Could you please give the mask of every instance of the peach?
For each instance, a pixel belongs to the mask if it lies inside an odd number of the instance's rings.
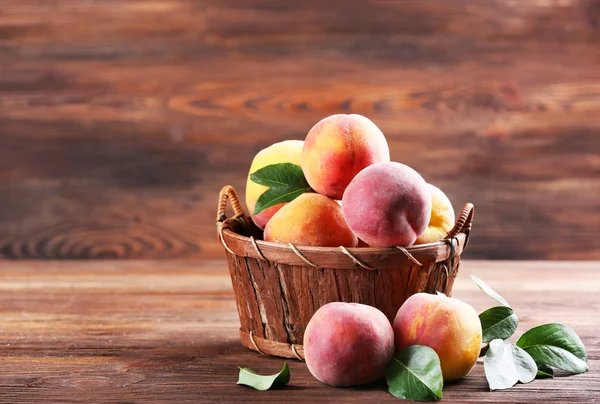
[[[395,348],[397,352],[411,345],[425,345],[435,350],[439,357],[444,381],[455,381],[467,375],[474,365],[479,355],[482,341],[482,331],[479,318],[475,310],[469,305],[459,300],[441,295],[435,295],[424,293],[418,293],[411,296],[400,308],[395,318],[393,325],[395,340]]]
[[[390,161],[390,157],[388,145],[383,134],[375,124],[366,117],[355,114],[336,114],[323,119],[312,128],[306,137],[302,153],[302,165],[306,179],[312,188],[317,192],[335,199],[341,199],[345,189],[352,179],[364,168],[377,162]]]
[[[253,221],[262,230],[270,219],[285,203],[281,203],[265,209],[256,215],[254,215],[254,211],[257,200],[269,188],[254,182],[250,179],[250,174],[268,165],[282,163],[291,163],[301,166],[301,159],[304,142],[299,140],[288,140],[273,144],[257,153],[252,162],[247,179],[246,188],[246,204]]]
[[[342,203],[344,216],[349,226],[356,235],[369,245],[374,247],[407,246],[413,244],[417,237],[425,231],[430,219],[432,202],[431,193],[424,179],[413,169],[403,164],[395,162],[375,163],[361,171],[352,181],[347,188],[343,196]]]
[[[384,377],[387,366],[394,356],[394,339],[393,330],[389,321],[382,312],[371,306],[355,303],[332,302],[325,305],[318,309],[310,320],[306,328],[303,339],[305,360],[309,370],[314,377],[323,383],[334,386],[352,386],[370,383]]]
[[[339,247],[337,246],[356,247],[358,240],[345,222],[341,208],[337,202],[325,196],[314,193],[304,193],[280,209],[272,217],[267,224],[264,231],[264,239],[268,241],[308,246]]]
[[[427,228],[416,240],[414,244],[422,244],[435,242],[444,238],[453,227],[455,222],[455,214],[451,203],[445,193],[438,188],[430,184],[427,184],[431,192],[432,198],[432,204],[431,217]]]

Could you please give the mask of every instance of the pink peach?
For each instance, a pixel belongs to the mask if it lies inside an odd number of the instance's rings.
[[[307,325],[303,339],[305,360],[308,368],[312,375],[323,383],[335,386],[352,386],[370,383],[384,377],[387,366],[394,356],[394,339],[392,327],[386,316],[376,308],[366,305],[355,303],[334,302],[325,305],[317,310]]]
[[[348,225],[359,238],[371,246],[377,247],[406,246],[413,244],[418,236],[425,231],[430,220],[432,201],[431,193],[424,179],[413,169],[403,164],[395,162],[384,162],[374,164],[364,169],[354,178],[345,191],[342,201],[344,216]]]

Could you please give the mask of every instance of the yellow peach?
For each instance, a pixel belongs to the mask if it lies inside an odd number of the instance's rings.
[[[428,226],[425,230],[416,240],[414,244],[423,244],[438,241],[444,238],[453,227],[455,223],[455,214],[451,203],[447,196],[438,188],[430,184],[427,184],[432,196],[432,208],[430,220]]]
[[[411,296],[400,308],[393,323],[395,346],[397,352],[411,345],[422,345],[427,346],[435,350],[439,357],[444,381],[455,381],[467,375],[474,365],[479,355],[482,341],[482,328],[477,312],[469,305],[459,300],[445,296],[422,293],[418,293]]]
[[[254,182],[250,179],[250,174],[268,165],[283,163],[292,163],[301,166],[301,159],[304,142],[299,140],[289,140],[276,143],[260,151],[254,158],[251,165],[247,179],[246,188],[246,204],[253,221],[262,230],[270,219],[286,203],[281,203],[268,208],[255,215],[254,214],[255,205],[260,196],[269,188]]]

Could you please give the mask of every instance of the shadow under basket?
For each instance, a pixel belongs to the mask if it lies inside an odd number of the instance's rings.
[[[373,248],[311,247],[262,241],[262,233],[245,214],[233,187],[225,186],[220,193],[217,217],[218,237],[226,252],[240,320],[240,340],[244,346],[264,354],[303,360],[303,336],[305,328],[316,310],[327,303],[336,301],[361,303],[379,308],[392,322],[399,308],[408,297],[419,292],[434,293],[438,291],[450,296],[460,263],[460,256],[467,244],[475,207],[469,203],[465,205],[454,227],[442,241],[410,247]],[[233,207],[234,217],[226,218],[227,201]]]

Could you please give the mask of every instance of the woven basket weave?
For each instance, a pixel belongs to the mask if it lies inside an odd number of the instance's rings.
[[[302,339],[306,325],[316,310],[328,302],[337,301],[363,303],[378,308],[392,321],[398,309],[409,296],[418,292],[434,293],[439,291],[451,296],[452,287],[459,268],[460,255],[467,244],[475,207],[469,203],[465,205],[454,227],[443,241],[410,247],[380,248],[310,247],[261,241],[262,233],[245,214],[233,186],[224,186],[219,197],[217,220],[218,237],[226,252],[240,320],[240,340],[243,345],[260,353],[303,360]],[[234,210],[234,216],[227,219],[226,212],[228,200]]]

